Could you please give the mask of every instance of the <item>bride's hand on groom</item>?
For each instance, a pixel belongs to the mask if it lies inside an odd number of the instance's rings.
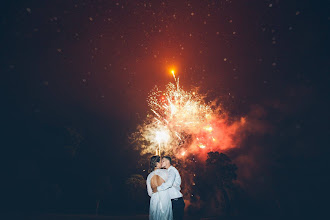
[[[152,189],[153,193],[154,193],[158,192],[157,187],[152,187]]]

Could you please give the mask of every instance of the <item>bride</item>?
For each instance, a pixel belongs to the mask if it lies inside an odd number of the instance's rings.
[[[172,205],[170,197],[167,190],[154,193],[152,192],[152,188],[156,188],[166,181],[168,177],[168,171],[165,169],[161,169],[160,156],[153,156],[150,160],[150,169],[151,173],[147,176],[147,187],[148,195],[151,197],[150,202],[149,216],[149,220],[173,220]]]

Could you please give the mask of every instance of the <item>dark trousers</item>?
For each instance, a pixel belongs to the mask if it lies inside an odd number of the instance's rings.
[[[173,220],[183,220],[184,214],[184,209],[185,205],[184,201],[182,197],[179,198],[170,200],[172,201],[173,218]]]

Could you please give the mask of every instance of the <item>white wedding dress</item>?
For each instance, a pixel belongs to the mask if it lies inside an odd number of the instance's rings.
[[[149,216],[149,220],[173,220],[172,207],[172,205],[168,190],[160,191],[161,192],[152,193],[151,185],[150,183],[151,179],[154,175],[158,175],[159,176],[164,180],[166,181],[168,177],[168,171],[164,169],[157,169],[149,174],[147,178],[147,190],[150,197],[151,197],[150,202]]]

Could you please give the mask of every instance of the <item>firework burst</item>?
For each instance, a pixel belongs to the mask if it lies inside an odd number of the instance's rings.
[[[162,92],[157,86],[150,92],[148,99],[148,104],[151,110],[143,124],[139,126],[139,130],[135,139],[142,150],[142,153],[154,153],[157,155],[169,154],[181,158],[185,157],[190,154],[203,155],[210,151],[219,151],[234,147],[236,142],[234,136],[238,130],[245,122],[245,118],[233,123],[228,123],[227,117],[219,107],[212,102],[206,103],[204,95],[199,94],[197,89],[190,91],[186,91],[180,87],[179,78],[175,77],[174,71],[171,71],[176,83],[169,83]]]

